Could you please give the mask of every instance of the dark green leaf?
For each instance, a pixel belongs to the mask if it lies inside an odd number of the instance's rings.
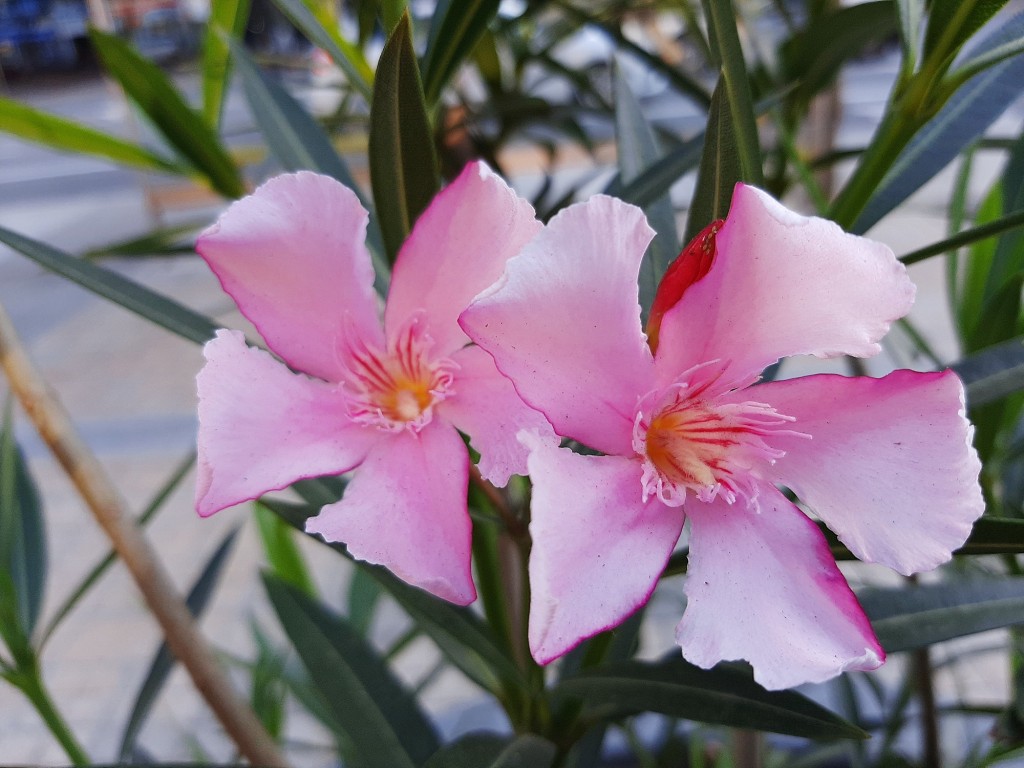
[[[1004,554],[1024,552],[1024,520],[984,516],[975,522],[971,533],[964,545],[953,553],[959,555]],[[855,557],[838,539],[835,534],[819,523],[820,527],[828,542],[833,555],[837,560],[851,560]]]
[[[459,65],[472,51],[497,12],[501,0],[441,0],[436,7],[431,24],[427,47],[423,62],[423,82],[427,103],[434,104],[439,99],[444,87]]]
[[[865,232],[939,172],[991,125],[1019,95],[1019,85],[1024,76],[1024,56],[995,65],[973,78],[953,94],[934,117],[914,136],[887,172],[851,228],[856,234]],[[1024,34],[1024,18],[1014,26],[1006,25],[988,37],[984,44],[997,45],[1005,34]]]
[[[949,61],[971,36],[977,31],[1006,4],[1008,0],[932,0],[924,43],[923,54],[926,59],[936,56],[939,61]]]
[[[202,57],[202,90],[203,112],[208,124],[216,128],[220,123],[223,106],[229,83],[231,50],[228,41],[240,39],[244,32],[250,9],[251,0],[211,0],[209,18],[204,35]]]
[[[139,146],[60,117],[36,110],[18,102],[0,97],[0,131],[62,151],[80,153],[104,158],[123,165],[150,171],[159,171],[181,175],[192,174],[191,169]]]
[[[359,765],[368,768],[415,768],[436,751],[438,746],[433,729],[411,695],[392,674],[384,661],[349,624],[300,592],[269,575],[264,575],[264,582],[272,604],[284,629],[303,662],[313,683],[325,700],[335,720],[356,752]]]
[[[630,89],[620,65],[615,70],[615,113],[617,152],[620,176],[624,184],[632,182],[646,169],[659,161],[662,154],[653,131],[643,114],[639,103]],[[644,207],[649,222],[657,234],[645,253],[639,275],[639,294],[641,306],[645,313],[650,308],[662,276],[670,263],[679,255],[680,246],[675,221],[675,212],[668,191]]]
[[[832,8],[824,13],[813,17],[807,27],[789,39],[782,47],[782,59],[785,67],[787,79],[798,83],[794,96],[797,101],[804,104],[834,80],[842,66],[851,58],[861,53],[868,45],[885,39],[897,30],[897,13],[891,0],[875,0],[857,5]]]
[[[423,768],[550,768],[555,758],[556,748],[554,744],[533,734],[526,734],[515,737],[506,737],[489,734],[472,734],[443,748],[424,764]]]
[[[378,65],[370,114],[369,161],[374,200],[389,262],[393,264],[398,251],[418,217],[431,201],[439,186],[438,172],[432,132],[425,105],[418,67],[412,44],[409,18],[406,14],[396,27],[385,47]]]
[[[291,22],[316,46],[323,49],[341,69],[348,79],[349,83],[369,101],[372,92],[373,72],[360,51],[340,35],[337,26],[337,21],[330,12],[313,11],[318,4],[327,7],[327,4],[307,3],[302,0],[273,0],[274,3]]]
[[[20,629],[27,638],[31,636],[38,620],[45,588],[47,572],[47,552],[40,497],[20,449],[14,441],[12,411],[8,406],[0,435],[0,570],[7,570],[11,577],[12,595]]]
[[[973,228],[966,230],[944,240],[919,249],[900,257],[900,261],[906,264],[912,264],[934,256],[943,254],[955,249],[1020,228],[1024,226],[1024,210],[1002,217]]]
[[[1024,623],[1024,578],[1005,578],[997,580],[952,582],[901,589],[877,589],[860,592],[858,597],[882,645],[888,653],[923,647],[939,642],[988,630]]]
[[[114,303],[184,338],[201,344],[211,339],[219,326],[209,319],[178,303],[118,274],[6,229],[0,227],[0,241],[49,270]]]
[[[759,186],[763,186],[763,174],[759,138],[744,56],[737,28],[737,16],[733,8],[732,0],[703,0],[713,49],[720,60],[721,76],[716,92],[722,87],[720,110],[730,114],[732,137],[741,175],[740,180]]]
[[[139,733],[176,662],[171,650],[164,641],[159,649],[136,696],[129,718],[124,729],[118,754],[120,760],[127,760],[132,753]],[[200,616],[213,595],[238,533],[237,527],[229,533],[213,553],[187,596],[186,605],[193,616]]]
[[[200,113],[189,107],[164,73],[155,65],[141,56],[117,36],[92,29],[89,35],[106,69],[173,147],[207,178],[213,188],[228,198],[238,198],[244,193],[244,186],[238,169],[215,133]]]
[[[675,182],[697,167],[700,161],[704,142],[704,134],[700,133],[666,154],[655,163],[646,168],[628,183],[623,183],[621,175],[616,176],[605,189],[605,193],[642,207],[646,206],[667,193]]]
[[[254,504],[254,510],[263,550],[271,569],[275,576],[311,597],[317,597],[316,588],[294,539],[294,529],[263,503],[257,500]]]
[[[699,168],[694,196],[688,216],[683,242],[689,242],[714,220],[725,218],[731,203],[732,194],[736,183],[744,179],[737,148],[732,117],[727,105],[723,104],[725,98],[723,82],[721,78],[712,96],[702,155]]]
[[[1024,389],[1024,339],[1013,339],[985,349],[956,363],[952,367],[965,382],[968,403],[972,408],[999,400]],[[1015,289],[1020,292],[1019,282]]]
[[[626,662],[608,666],[560,683],[555,689],[555,695],[580,698],[584,705],[583,717],[596,721],[606,721],[641,712],[653,712],[694,721],[822,739],[833,738],[863,738],[867,735],[857,727],[799,694],[791,691],[769,692],[757,685],[746,671],[721,665],[711,670],[704,670],[687,663],[680,656],[656,663]]]
[[[143,235],[97,247],[83,253],[81,258],[92,259],[104,257],[129,257],[168,256],[194,253],[194,239],[184,237],[196,233],[208,225],[208,221],[204,221],[170,226],[152,230]]]
[[[364,635],[368,634],[376,607],[383,590],[380,583],[369,574],[364,568],[353,568],[351,581],[349,586],[347,603],[349,620],[356,629]]]

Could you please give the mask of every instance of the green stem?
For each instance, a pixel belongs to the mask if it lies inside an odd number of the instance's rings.
[[[22,669],[8,679],[27,697],[47,726],[52,735],[56,738],[68,757],[75,766],[86,766],[90,764],[90,759],[73,734],[51,699],[39,674],[38,668],[34,665],[29,669]]]

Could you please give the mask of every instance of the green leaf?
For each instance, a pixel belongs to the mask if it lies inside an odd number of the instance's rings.
[[[478,733],[469,735],[441,749],[424,764],[422,768],[550,768],[553,764],[557,749],[554,744],[533,734],[526,734],[515,737],[508,737]]]
[[[306,566],[305,561],[294,540],[294,529],[263,503],[256,501],[253,506],[258,529],[266,558],[274,575],[282,581],[301,591],[309,597],[317,597],[317,590]]]
[[[141,236],[115,242],[93,248],[82,254],[83,259],[95,259],[105,257],[139,257],[168,256],[186,254],[194,254],[194,238],[185,236],[197,233],[208,225],[208,221],[188,223],[154,229]]]
[[[924,0],[896,0],[901,41],[903,46],[904,66],[908,71],[914,71],[919,58],[920,48],[920,33],[924,9]]]
[[[628,184],[634,180],[647,168],[657,163],[662,155],[651,127],[644,116],[639,103],[630,89],[620,65],[615,68],[615,114],[617,153],[620,176],[623,183]],[[669,265],[679,254],[680,246],[675,221],[675,212],[668,192],[643,207],[649,222],[657,234],[644,255],[639,274],[639,289],[640,303],[645,313],[649,310],[661,279]]]
[[[882,645],[888,653],[924,647],[938,642],[989,630],[1024,623],[1024,578],[1003,578],[998,580],[960,581],[901,589],[878,589],[861,591],[858,597]]]
[[[383,592],[381,584],[370,574],[364,569],[356,567],[353,571],[347,597],[348,617],[353,626],[363,635],[368,635],[376,607]]]
[[[806,104],[819,92],[833,81],[841,68],[848,60],[862,52],[869,44],[885,39],[896,31],[898,23],[896,10],[890,0],[876,0],[858,5],[834,8],[824,13],[812,17],[806,28],[792,37],[782,47],[781,52],[787,80],[798,83],[792,97],[799,103]]]
[[[341,69],[348,79],[349,83],[368,101],[371,97],[374,74],[361,51],[342,37],[334,18],[313,0],[307,3],[302,0],[273,0],[274,3],[291,22],[297,28],[316,46],[323,49]]]
[[[282,625],[308,672],[313,684],[323,697],[343,734],[355,750],[359,765],[365,768],[415,768],[437,751],[438,743],[432,728],[412,696],[392,674],[384,661],[349,624],[300,592],[271,576],[265,574],[264,581],[268,595]]]
[[[215,133],[200,113],[189,107],[164,73],[155,65],[141,56],[125,42],[116,36],[91,28],[90,38],[106,69],[173,147],[207,178],[213,189],[230,198],[236,198],[244,194],[244,186],[238,169]]]
[[[470,679],[485,690],[498,694],[503,686],[523,689],[525,684],[518,667],[503,651],[487,625],[471,610],[453,605],[405,583],[382,568],[359,564],[373,575],[392,598],[396,600],[423,633],[430,637],[447,659]]]
[[[962,379],[966,387],[968,404],[973,408],[997,401],[1017,392],[1024,390],[1024,339],[1017,338],[987,348],[956,363],[952,367]],[[1019,295],[1015,298],[1018,304],[1021,282],[1011,288]]]
[[[555,695],[580,698],[584,704],[583,717],[593,721],[607,721],[642,712],[653,712],[695,721],[820,739],[835,738],[866,738],[866,734],[857,727],[799,694],[791,691],[769,692],[757,685],[746,671],[722,665],[710,670],[702,670],[678,657],[654,663],[628,662],[606,666],[560,683],[554,690]]]
[[[59,150],[95,156],[110,160],[120,164],[148,171],[157,171],[188,176],[193,171],[179,163],[139,146],[80,124],[37,110],[12,100],[0,97],[0,131]]]
[[[1008,0],[932,0],[924,42],[923,55],[927,59],[934,57],[939,61],[949,61],[971,36],[977,31],[1006,4]]]
[[[908,265],[984,240],[1019,228],[1024,227],[1024,209],[1017,212],[992,220],[980,226],[965,230],[951,237],[916,250],[900,257],[900,261]]]
[[[862,234],[947,166],[959,153],[987,130],[1015,99],[1019,92],[1019,85],[1024,76],[1024,56],[996,65],[973,78],[953,94],[932,119],[922,127],[898,156],[878,185],[851,228],[852,233]],[[1008,25],[989,36],[983,44],[997,44],[1001,35],[1010,34],[1015,30]],[[1024,32],[1024,19],[1017,26]]]
[[[229,84],[231,51],[229,41],[240,39],[244,32],[250,9],[251,0],[211,0],[209,18],[204,35],[201,67],[203,114],[208,124],[215,128],[220,124],[223,107]]]
[[[52,247],[0,227],[0,241],[47,269],[116,304],[184,338],[201,344],[211,339],[219,326],[209,319],[178,303],[116,273],[58,250]]]
[[[133,751],[139,734],[158,696],[176,663],[176,659],[167,644],[163,641],[153,660],[136,696],[130,715],[123,731],[117,759],[123,761],[128,760]],[[234,528],[222,541],[210,557],[186,598],[186,605],[193,616],[199,616],[208,604],[218,583],[237,536],[238,528]]]
[[[741,175],[739,180],[763,187],[763,174],[759,140],[748,75],[736,23],[737,17],[731,0],[703,0],[713,49],[721,61],[721,76],[718,88],[724,85],[720,109],[730,115],[732,137]]]
[[[335,149],[326,133],[301,105],[284,88],[261,72],[241,44],[232,41],[231,46],[243,87],[254,118],[271,152],[284,169],[291,171],[312,170],[333,177],[355,193],[363,207],[370,211],[367,240],[374,257],[378,291],[385,296],[387,291],[388,275],[386,266],[379,262],[379,254],[383,253],[383,241],[379,226],[371,205],[356,183],[344,161]]]
[[[498,11],[500,0],[441,0],[434,11],[426,50],[423,61],[423,78],[425,95],[428,104],[434,104],[438,101],[445,85],[455,72],[460,63],[471,53]]]
[[[694,196],[688,216],[683,242],[689,242],[714,220],[726,218],[735,184],[744,179],[737,147],[731,113],[723,103],[724,97],[723,79],[721,79],[713,92]]]
[[[378,65],[370,114],[369,143],[369,161],[374,200],[389,262],[393,264],[399,249],[419,216],[433,198],[439,187],[438,171],[432,132],[424,101],[418,68],[412,45],[410,25],[407,13],[395,28],[383,51]]]
[[[21,632],[27,637],[31,636],[38,621],[45,589],[47,570],[47,549],[40,497],[21,452],[14,439],[12,410],[9,399],[0,436],[0,570],[6,570],[11,578],[11,597]]]
[[[637,175],[628,183],[623,183],[621,174],[615,177],[605,188],[605,193],[642,207],[645,207],[659,198],[667,194],[673,184],[699,165],[704,144],[704,134],[700,133],[666,154]]]

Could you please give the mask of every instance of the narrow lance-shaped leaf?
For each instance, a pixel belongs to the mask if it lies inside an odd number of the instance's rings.
[[[355,751],[358,764],[364,768],[414,768],[424,762],[439,746],[432,728],[413,697],[392,674],[384,661],[349,624],[306,596],[271,576],[263,576],[267,593],[282,625],[308,672],[312,683],[320,692],[336,722]]]
[[[1024,623],[1024,578],[1005,578],[997,580],[959,581],[901,589],[862,591],[858,597],[886,651],[893,652],[923,647],[939,642],[988,630]]]
[[[985,132],[1019,95],[1019,85],[1024,75],[1024,57],[1017,57],[996,65],[973,78],[955,92],[932,119],[923,126],[898,156],[877,187],[850,229],[861,235],[942,170],[966,147]],[[977,45],[979,49],[998,45],[1007,38],[1024,34],[1024,13],[989,35]]]
[[[924,9],[924,0],[897,0],[896,4],[900,26],[900,34],[903,47],[904,67],[907,71],[914,71],[920,55],[920,32]]]
[[[254,504],[254,511],[265,556],[275,576],[312,598],[317,596],[316,588],[294,539],[294,529],[286,523],[268,507],[257,500]]]
[[[467,736],[442,748],[425,763],[423,768],[550,768],[556,755],[556,748],[554,744],[533,734],[526,734],[515,737],[507,737],[476,733]]]
[[[398,251],[419,215],[431,201],[439,186],[437,163],[431,128],[425,105],[418,67],[412,44],[409,18],[406,13],[395,28],[382,53],[378,66],[370,115],[369,148],[369,165],[375,205],[389,261],[393,264]]]
[[[501,0],[441,0],[435,9],[430,29],[427,47],[423,61],[423,72],[424,90],[427,102],[432,105],[437,102],[445,85],[452,76],[461,62],[471,53],[498,10]]]
[[[244,186],[238,169],[222,145],[219,138],[202,116],[188,105],[164,73],[155,65],[141,56],[117,36],[92,29],[90,33],[92,41],[107,70],[173,147],[207,178],[214,189],[227,197],[236,198],[244,194]]]
[[[662,154],[653,131],[643,114],[639,103],[630,89],[621,67],[617,65],[615,73],[615,119],[619,170],[623,183],[628,184],[640,175],[642,171],[658,162]],[[679,238],[675,223],[675,211],[667,191],[644,207],[648,220],[657,234],[645,254],[641,265],[639,277],[640,302],[644,312],[644,323],[660,281],[668,266],[679,254]]]
[[[720,85],[724,83],[723,103],[720,108],[729,111],[731,118],[734,143],[742,176],[739,180],[758,186],[764,185],[759,140],[748,75],[736,23],[738,17],[734,9],[732,0],[703,0],[713,48],[720,60],[721,68]]]
[[[49,270],[114,303],[184,338],[201,344],[211,339],[219,326],[211,320],[167,297],[161,295],[112,271],[70,255],[59,250],[6,229],[0,227],[0,241]]]
[[[157,171],[180,175],[192,174],[193,170],[172,159],[167,158],[147,149],[94,129],[57,116],[46,113],[12,100],[0,97],[0,131],[59,150],[100,157],[127,166],[149,171]]]
[[[210,0],[210,15],[204,36],[201,67],[203,114],[209,124],[215,128],[220,124],[223,107],[229,84],[231,51],[228,41],[239,39],[244,31],[249,14],[251,0]]]
[[[44,594],[47,571],[47,554],[40,498],[21,451],[15,442],[11,404],[8,400],[0,440],[0,569],[6,569],[11,577],[13,608],[17,615],[20,628],[26,637],[32,635],[38,619]]]
[[[339,66],[346,76],[349,84],[365,98],[369,100],[372,92],[373,72],[360,50],[341,36],[337,23],[329,9],[331,5],[311,0],[307,3],[302,0],[272,0],[284,14],[314,45],[325,50],[334,62]]]
[[[124,761],[130,758],[138,736],[156,700],[176,662],[167,644],[162,642],[139,689],[123,733],[119,750],[119,760]],[[238,533],[237,527],[227,535],[210,557],[186,598],[186,605],[194,617],[200,615],[213,595]]]
[[[662,662],[652,663],[634,661],[605,666],[561,683],[554,690],[554,695],[579,698],[584,706],[582,718],[600,723],[639,712],[653,712],[695,721],[816,738],[863,738],[867,735],[854,725],[796,692],[790,691],[767,691],[755,683],[748,672],[722,665],[705,671],[675,656]]]
[[[940,57],[945,60],[951,59],[964,43],[1006,4],[1008,0],[932,0],[925,36],[923,54],[926,59]]]
[[[731,203],[732,193],[736,183],[743,180],[743,174],[739,158],[731,113],[723,102],[725,97],[723,82],[721,77],[712,97],[703,149],[694,196],[688,216],[684,242],[689,242],[714,220],[725,218]]]

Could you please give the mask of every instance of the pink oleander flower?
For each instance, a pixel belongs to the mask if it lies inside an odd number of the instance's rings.
[[[462,313],[460,324],[512,380],[523,399],[546,415],[557,432],[605,455],[584,455],[531,440],[532,520],[530,647],[539,663],[549,663],[588,637],[615,626],[648,600],[685,524],[690,522],[687,606],[676,637],[687,660],[706,668],[722,660],[747,659],[761,685],[774,690],[881,665],[885,656],[858,602],[838,569],[819,527],[778,489],[791,489],[860,558],[908,574],[935,567],[963,543],[984,507],[961,384],[954,374],[898,371],[880,379],[821,375],[754,385],[765,367],[788,355],[874,355],[891,322],[909,312],[915,289],[887,246],[844,233],[833,223],[792,213],[758,189],[737,185],[729,216],[688,248],[692,263],[675,270],[675,296],[655,303],[656,353],[641,328],[637,283],[640,260],[653,234],[639,209],[603,195],[562,211],[507,267],[504,277]]]
[[[544,417],[524,404],[484,351],[469,344],[456,319],[474,296],[500,276],[507,260],[541,229],[532,209],[483,164],[471,164],[424,211],[398,255],[382,322],[373,288],[374,273],[364,241],[369,216],[352,191],[330,178],[306,172],[276,177],[233,205],[198,239],[197,250],[282,363],[264,351],[248,347],[239,331],[222,331],[204,348],[207,363],[199,375],[199,474],[195,505],[203,517],[302,479],[356,470],[341,499],[307,522],[307,530],[346,544],[353,557],[384,565],[404,580],[458,604],[475,600],[470,561],[471,528],[466,499],[470,458],[458,429],[471,436],[483,478],[503,486],[513,473],[525,474],[527,450],[515,438],[519,429],[555,439]]]

